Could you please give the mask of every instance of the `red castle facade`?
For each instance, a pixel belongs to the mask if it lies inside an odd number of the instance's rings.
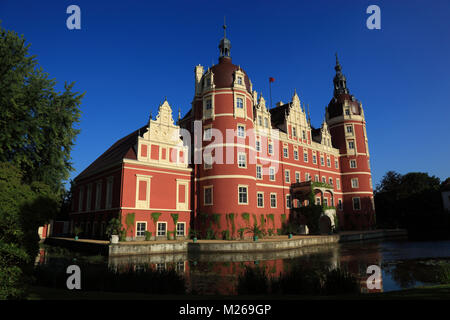
[[[192,227],[209,237],[237,237],[240,229],[256,224],[275,233],[295,214],[296,209],[313,201],[326,207],[325,214],[333,227],[338,220],[340,229],[369,229],[375,225],[375,215],[366,124],[362,105],[350,92],[336,56],[336,75],[333,80],[334,94],[326,109],[325,120],[320,128],[313,128],[305,107],[295,91],[290,103],[279,103],[273,108],[267,107],[263,97],[258,97],[246,72],[232,62],[230,55],[231,42],[224,36],[219,45],[220,52],[219,63],[205,70],[202,66],[195,66],[195,93],[190,111],[175,124],[168,100],[159,106],[158,115],[142,127],[114,144],[78,176],[74,180],[71,227],[80,226],[86,236],[103,237],[107,223],[113,217],[120,217],[128,238],[143,238],[146,232],[152,232],[152,237],[166,237],[171,234],[186,238]]]

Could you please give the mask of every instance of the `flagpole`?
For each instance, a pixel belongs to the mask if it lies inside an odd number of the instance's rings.
[[[270,78],[269,79],[269,84],[270,98],[270,105],[269,109],[273,108],[272,107],[272,101],[271,86],[271,82],[272,82]]]

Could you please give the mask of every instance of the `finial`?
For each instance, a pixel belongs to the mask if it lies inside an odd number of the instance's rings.
[[[308,118],[309,125],[311,122],[310,113],[309,104],[307,104]]]
[[[180,121],[181,117],[181,110],[182,109],[178,108],[178,121]]]

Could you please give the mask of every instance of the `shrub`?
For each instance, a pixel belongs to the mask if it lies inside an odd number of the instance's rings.
[[[145,232],[145,240],[147,241],[151,240],[152,232],[146,231]]]
[[[223,231],[222,232],[222,239],[225,240],[230,240],[230,232],[229,230],[225,230]]]

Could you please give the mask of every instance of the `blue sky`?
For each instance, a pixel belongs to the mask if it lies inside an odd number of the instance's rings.
[[[64,81],[75,82],[75,90],[86,93],[82,103],[81,131],[73,151],[74,177],[117,140],[145,123],[151,110],[155,116],[158,105],[166,97],[175,111],[181,108],[183,114],[189,110],[194,91],[194,65],[201,64],[207,67],[217,62],[219,41],[224,34],[221,28],[225,14],[228,27],[227,34],[231,41],[233,62],[245,69],[253,83],[253,87],[268,100],[268,77],[275,77],[272,89],[273,101],[289,101],[296,88],[302,102],[310,104],[312,125],[318,128],[324,117],[324,109],[332,96],[335,56],[337,50],[350,91],[362,102],[365,111],[374,184],[378,183],[386,171],[393,170],[403,173],[414,171],[428,172],[443,179],[450,176],[449,110],[450,76],[450,0],[371,1],[357,0],[333,1],[233,1],[139,1],[135,0],[121,1],[41,1],[1,0],[0,5],[0,19],[4,28],[23,34],[43,69],[58,81],[58,87],[62,89]],[[76,3],[81,9],[81,30],[67,30],[66,25],[66,7]],[[366,26],[366,8],[373,3],[381,7],[381,30],[369,30]]]

